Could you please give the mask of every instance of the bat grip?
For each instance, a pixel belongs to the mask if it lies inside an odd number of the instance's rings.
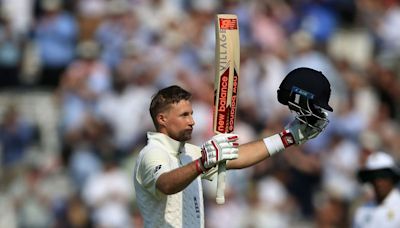
[[[217,204],[224,204],[225,202],[225,195],[224,197],[225,188],[226,182],[225,184],[226,172],[226,161],[219,163],[218,167],[217,186],[217,191],[216,200]]]

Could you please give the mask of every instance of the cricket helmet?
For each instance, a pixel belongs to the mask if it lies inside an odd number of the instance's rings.
[[[329,121],[327,119],[327,114],[324,110],[332,112],[333,111],[332,107],[328,104],[330,98],[331,90],[330,84],[329,82],[322,72],[310,68],[302,67],[301,68],[297,68],[288,73],[280,85],[277,93],[279,102],[288,106],[290,110],[296,112],[297,116],[296,118],[312,127],[325,128]],[[320,125],[322,121],[324,124]]]
[[[368,182],[374,179],[379,178],[391,178],[395,183],[400,180],[400,169],[396,165],[395,160],[387,153],[380,151],[372,153],[368,156],[364,167],[359,170],[357,174],[358,178],[361,182]]]

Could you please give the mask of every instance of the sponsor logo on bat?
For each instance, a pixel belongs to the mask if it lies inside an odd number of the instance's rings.
[[[217,108],[217,118],[216,122],[217,126],[217,131],[222,133],[227,131],[226,130],[226,129],[228,121],[228,117],[227,113],[230,112],[230,107],[227,107],[228,88],[229,82],[229,67],[221,76],[219,86],[219,92]]]
[[[233,81],[233,85],[231,101],[231,107],[229,115],[229,123],[228,132],[232,132],[234,129],[234,123],[236,111],[237,98],[238,82],[238,75],[236,71],[237,70],[234,70]]]
[[[232,19],[220,18],[219,21],[220,29],[229,30],[237,30],[237,19]]]

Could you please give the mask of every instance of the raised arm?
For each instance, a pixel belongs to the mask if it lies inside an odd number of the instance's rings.
[[[284,130],[278,134],[273,135],[269,137],[248,143],[239,146],[238,159],[232,160],[227,163],[227,169],[239,169],[248,167],[256,164],[276,153],[284,151],[288,147],[294,145],[300,145],[304,143],[310,139],[315,138],[324,128],[327,124],[327,118],[318,120],[315,127],[311,127],[309,124],[303,123],[296,119],[286,126]],[[325,112],[324,115],[328,115]]]

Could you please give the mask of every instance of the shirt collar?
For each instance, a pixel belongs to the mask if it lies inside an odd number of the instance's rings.
[[[178,155],[182,150],[183,146],[184,146],[185,142],[181,142],[173,139],[168,136],[165,134],[157,132],[148,132],[147,135],[149,141],[151,141],[153,140],[158,142],[162,144],[163,145],[165,145],[169,152],[174,155]]]
[[[398,189],[395,186],[391,191],[386,197],[383,201],[382,205],[383,204],[390,204],[392,202],[397,202],[399,197],[399,193],[400,193]]]

